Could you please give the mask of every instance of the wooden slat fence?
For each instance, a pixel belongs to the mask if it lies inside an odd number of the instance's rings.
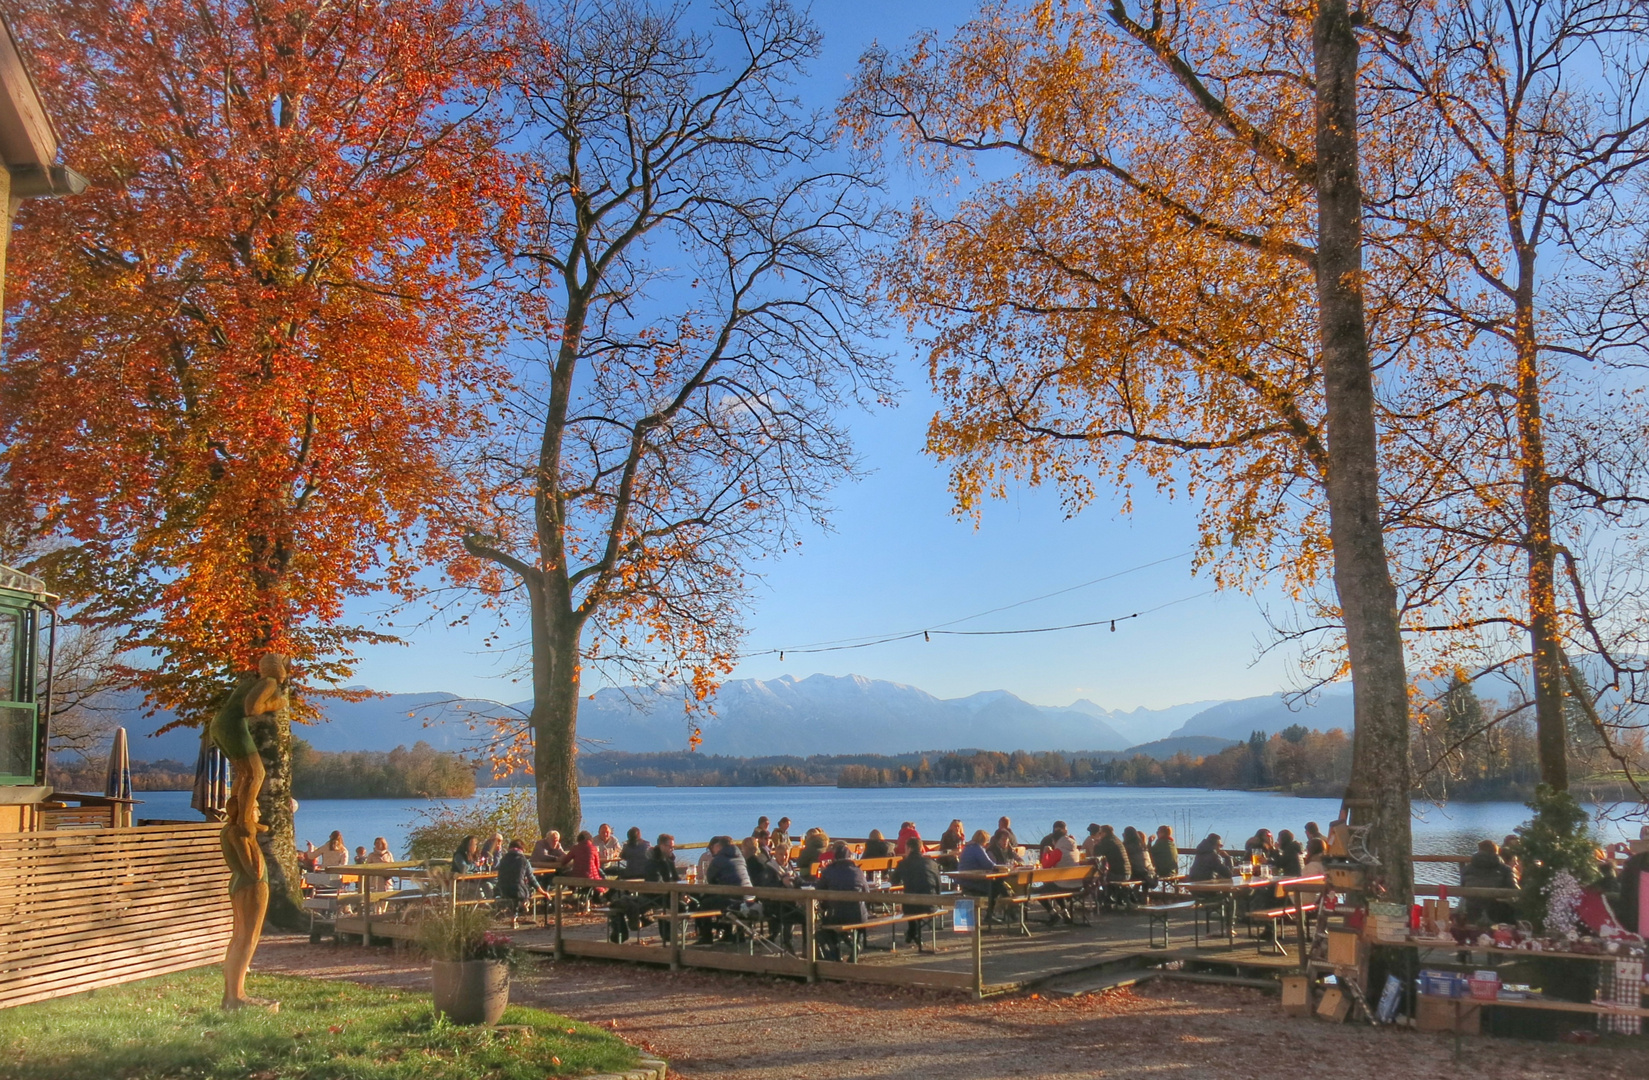
[[[220,824],[205,823],[151,827],[0,834],[0,1007],[8,1007],[214,963],[220,961],[230,935],[232,919],[227,893],[228,872],[219,847]]]

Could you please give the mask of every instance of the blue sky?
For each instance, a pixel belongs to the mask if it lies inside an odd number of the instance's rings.
[[[918,346],[898,335],[889,341],[907,390],[898,408],[848,418],[870,475],[838,490],[831,532],[807,531],[800,551],[759,565],[751,596],[747,650],[785,649],[819,641],[919,629],[1061,589],[1188,550],[1194,541],[1193,512],[1188,505],[1136,491],[1133,515],[1121,517],[1114,501],[1103,499],[1068,520],[1053,490],[1021,490],[1006,501],[988,504],[979,523],[953,516],[943,466],[922,453],[926,422],[934,411]],[[1037,704],[1064,704],[1084,696],[1107,708],[1159,707],[1207,698],[1232,698],[1268,693],[1291,685],[1287,655],[1255,656],[1268,634],[1257,598],[1233,594],[1204,595],[1117,626],[1013,637],[919,639],[852,651],[751,658],[741,662],[733,677],[851,673],[912,684],[944,698],[1003,688]],[[408,635],[408,646],[366,650],[356,679],[386,692],[436,690],[514,701],[527,696],[526,687],[510,682],[511,661],[481,647],[481,633],[427,626]],[[842,92],[858,54],[876,39],[895,48],[924,26],[948,31],[973,10],[969,4],[823,2],[814,9],[825,35],[825,51],[802,88],[809,100],[826,107]],[[1207,592],[1210,583],[1191,575],[1188,557],[964,624],[980,630],[1053,625],[1119,616]],[[892,162],[894,201],[904,204],[921,183]],[[369,619],[377,604],[356,605],[355,615]]]

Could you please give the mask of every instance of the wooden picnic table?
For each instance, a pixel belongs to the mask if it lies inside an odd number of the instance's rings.
[[[1326,884],[1325,875],[1309,875],[1294,877],[1262,877],[1257,875],[1250,878],[1218,878],[1195,882],[1180,882],[1178,890],[1193,895],[1211,895],[1219,898],[1221,919],[1226,923],[1229,945],[1234,950],[1236,941],[1235,929],[1237,897],[1251,894],[1260,889],[1281,889],[1285,895],[1294,895],[1296,920],[1303,923],[1303,915],[1301,893],[1305,887]],[[1274,922],[1271,927],[1271,941],[1280,950],[1286,953],[1276,936]]]

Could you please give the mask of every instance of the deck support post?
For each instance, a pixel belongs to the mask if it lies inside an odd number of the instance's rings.
[[[681,939],[685,929],[683,921],[677,918],[680,911],[681,894],[672,886],[670,894],[668,921],[671,933],[671,958],[669,967],[670,971],[679,971],[681,967],[682,948]]]
[[[558,879],[555,886],[554,906],[555,922],[555,936],[554,953],[556,961],[563,961],[566,956],[563,940],[563,928],[564,888]]]
[[[804,899],[804,932],[807,967],[806,982],[815,984],[818,980],[817,949],[816,935],[817,929],[817,917],[816,900],[810,896]]]
[[[976,1000],[982,999],[984,986],[983,971],[983,917],[976,903],[972,939],[973,983],[973,995]]]

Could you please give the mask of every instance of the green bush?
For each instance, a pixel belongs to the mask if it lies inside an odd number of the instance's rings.
[[[532,788],[510,788],[493,792],[463,803],[439,803],[427,809],[416,809],[416,820],[410,824],[406,857],[415,860],[450,860],[463,836],[472,835],[483,841],[495,831],[502,833],[507,840],[518,839],[529,845],[538,837],[535,794]]]

